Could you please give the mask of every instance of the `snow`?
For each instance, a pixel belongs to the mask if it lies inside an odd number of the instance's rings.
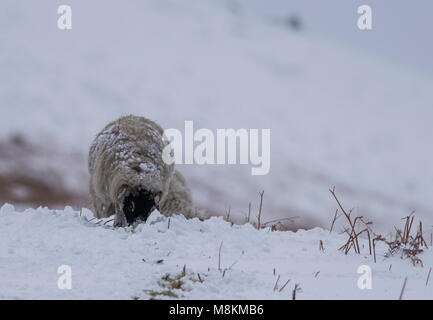
[[[296,299],[398,299],[406,276],[408,280],[403,299],[433,299],[432,280],[426,287],[426,281],[429,268],[433,263],[433,254],[429,249],[420,255],[425,267],[414,267],[410,260],[396,256],[385,258],[385,248],[377,247],[377,264],[368,253],[368,247],[362,242],[362,255],[357,255],[352,252],[347,255],[337,249],[347,240],[344,236],[319,228],[306,231],[290,232],[273,232],[268,229],[257,230],[250,224],[234,225],[217,216],[203,222],[196,219],[187,220],[181,215],[172,216],[170,220],[154,211],[146,223],[131,227],[114,229],[109,220],[98,221],[92,220],[92,214],[87,208],[79,212],[67,207],[63,210],[51,210],[47,208],[30,209],[18,213],[12,205],[6,204],[0,210],[0,233],[2,237],[0,244],[0,299],[175,299],[164,294],[169,279],[179,279],[183,281],[182,285],[169,291],[182,299],[291,299],[293,290],[297,283],[301,289],[297,292]],[[360,290],[357,285],[360,276],[357,272],[361,264],[372,267],[372,289]],[[57,283],[62,274],[56,273],[61,265],[71,266],[72,289],[59,289]],[[319,240],[323,241],[324,251],[319,250]],[[279,276],[277,289],[273,290]],[[288,279],[289,283],[280,291]]]

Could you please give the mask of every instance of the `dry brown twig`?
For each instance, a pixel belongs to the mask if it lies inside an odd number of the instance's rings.
[[[231,266],[227,268],[224,268],[222,275],[222,277],[223,279],[226,273],[226,271],[228,271],[232,270],[232,267],[238,262],[236,261],[234,262],[233,262]]]
[[[264,193],[264,189],[262,192],[259,192],[260,198],[260,203],[258,217],[257,229],[260,230],[261,228],[261,219],[262,209]]]
[[[231,208],[230,205],[228,211],[226,211],[226,221],[229,222],[230,220]]]
[[[373,239],[373,244],[374,260],[375,264],[377,260],[376,257],[376,242],[381,241],[385,242],[386,244],[387,242],[386,238],[383,238],[383,237],[379,235]]]
[[[339,216],[337,216],[338,214],[338,210],[337,208],[331,225],[330,232],[331,234],[333,229],[335,223]]]
[[[276,291],[278,288],[278,284],[280,277],[280,275],[278,275],[277,279],[274,286],[273,291]]]
[[[103,225],[105,225],[110,222],[115,220],[113,219],[109,219],[111,220],[107,220]]]
[[[292,300],[296,300],[296,294],[300,289],[299,284],[295,284],[295,286],[292,292]]]
[[[221,271],[221,253],[223,242],[222,240],[219,248],[219,253],[218,266],[218,270]]]
[[[285,283],[279,290],[279,292],[282,292],[287,285],[290,281],[290,279],[288,279]]]
[[[407,281],[407,276],[404,281],[403,285],[399,298],[399,300],[402,300],[404,292],[406,287]]]
[[[426,286],[427,286],[429,281],[432,269],[432,267],[430,267],[426,281]]]

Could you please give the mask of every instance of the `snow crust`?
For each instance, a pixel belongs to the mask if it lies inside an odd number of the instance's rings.
[[[376,265],[368,252],[368,244],[361,242],[362,255],[352,253],[346,255],[337,249],[347,240],[344,236],[318,228],[309,231],[287,232],[271,232],[268,228],[258,231],[250,224],[239,226],[230,224],[218,216],[202,222],[197,219],[187,220],[182,216],[172,216],[170,220],[156,212],[152,213],[147,223],[133,227],[113,229],[109,220],[96,221],[89,210],[75,211],[68,207],[63,210],[51,210],[47,208],[30,209],[18,213],[12,205],[6,204],[0,209],[0,299],[169,299],[177,298],[167,295],[167,290],[181,299],[291,299],[293,290],[297,283],[301,289],[297,292],[296,299],[398,299],[405,277],[408,278],[404,299],[433,299],[433,280],[426,287],[426,280],[429,268],[433,263],[433,254],[428,250],[420,256],[424,263],[424,268],[412,266],[412,262],[398,257],[384,258],[385,248],[378,246]],[[370,266],[372,270],[372,290],[360,290],[357,284],[360,276],[357,272],[360,265]],[[60,265],[69,265],[72,271],[72,289],[60,290],[56,283],[62,275],[57,273]],[[183,282],[179,288],[171,289],[169,280],[177,277]],[[324,251],[319,250],[319,240],[323,241]],[[288,279],[288,284],[280,291]]]

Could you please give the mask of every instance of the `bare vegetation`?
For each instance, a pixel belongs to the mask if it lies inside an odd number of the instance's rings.
[[[296,296],[297,292],[301,291],[301,287],[300,289],[299,284],[295,284],[295,286],[292,292],[292,300],[296,300]]]
[[[399,297],[399,300],[402,300],[404,292],[406,287],[407,281],[407,276],[404,280],[403,286]]]
[[[258,213],[256,217],[258,221],[251,221],[252,206],[250,201],[248,207],[248,213],[245,219],[245,223],[249,223],[253,225],[256,229],[261,230],[261,229],[270,228],[271,231],[283,231],[292,230],[283,222],[293,223],[295,219],[299,218],[298,216],[275,219],[263,222],[263,216],[264,190],[259,193],[259,206]],[[233,223],[230,219],[230,209],[226,213],[225,220]]]
[[[319,242],[319,250],[321,251],[325,251],[323,242],[321,239]]]
[[[290,279],[288,279],[279,289],[278,283],[279,285],[280,275],[278,275],[276,282],[274,286],[273,291],[275,291],[282,292],[287,285],[290,281]]]
[[[427,277],[426,282],[426,287],[428,285],[431,273],[432,269],[432,267],[430,267]]]
[[[348,239],[344,245],[339,248],[347,255],[352,248],[357,254],[361,253],[359,242],[359,238],[362,234],[366,234],[369,246],[369,254],[374,256],[374,262],[376,262],[376,244],[383,241],[388,247],[388,251],[385,257],[399,255],[403,258],[410,258],[414,266],[418,265],[423,266],[423,261],[417,256],[429,247],[423,236],[423,226],[421,220],[417,229],[414,233],[413,231],[414,218],[413,214],[403,218],[405,222],[403,229],[399,229],[395,228],[395,236],[390,240],[379,234],[375,234],[372,229],[372,222],[364,220],[363,216],[352,216],[353,209],[348,211],[344,209],[333,188],[329,190],[336,202],[338,206],[332,222],[330,232],[332,231],[336,221],[341,215],[338,214],[339,209],[345,218],[348,225],[342,232],[348,234]]]
[[[185,264],[182,270],[179,274],[173,275],[167,273],[157,282],[161,290],[144,290],[145,293],[149,295],[151,300],[159,298],[163,298],[163,299],[168,297],[173,298],[179,298],[183,297],[182,293],[189,290],[184,285],[189,281],[196,283],[203,283],[204,279],[197,272],[197,278],[195,278],[193,273],[188,276],[186,270],[186,266]],[[139,299],[139,297],[133,297],[133,299]]]

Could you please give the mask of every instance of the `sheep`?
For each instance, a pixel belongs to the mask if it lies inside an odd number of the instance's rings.
[[[131,115],[120,118],[108,124],[96,137],[90,147],[88,161],[88,167],[90,175],[90,196],[94,206],[96,218],[104,218],[115,214],[114,227],[121,227],[130,225],[137,221],[146,221],[151,212],[157,209],[166,217],[176,213],[181,214],[188,218],[201,217],[201,212],[193,207],[191,192],[184,178],[179,171],[174,169],[174,164],[168,164],[163,160],[162,152],[169,142],[164,137],[162,127],[147,118]]]

